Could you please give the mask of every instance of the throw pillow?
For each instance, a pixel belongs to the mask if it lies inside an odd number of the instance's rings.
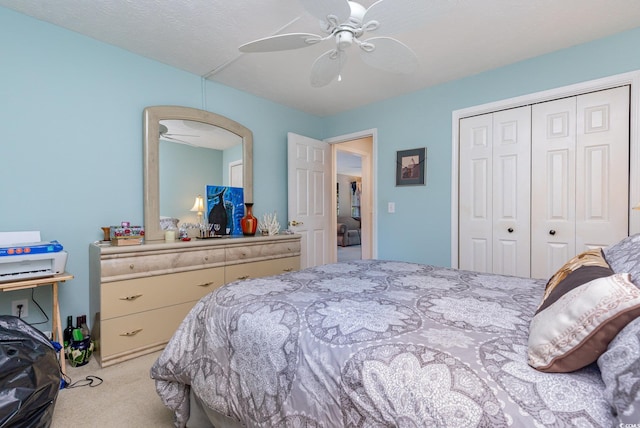
[[[606,352],[599,357],[598,363],[605,386],[604,397],[612,407],[619,424],[636,424],[640,419],[640,317],[627,325],[614,339],[610,344]]]
[[[542,303],[538,310],[541,311],[542,307],[549,304],[548,298],[558,285],[562,285],[567,290],[586,283],[597,278],[609,276],[615,273],[611,268],[605,259],[601,249],[595,249],[586,251],[576,256],[564,264],[549,280],[546,285]],[[555,295],[561,295],[566,294],[563,292]]]
[[[640,234],[636,234],[623,239],[617,243],[603,250],[605,259],[616,273],[630,273],[632,282],[640,287]]]
[[[551,303],[542,302],[541,308],[533,317],[530,327],[528,350],[528,361],[531,366],[543,372],[570,372],[579,369],[596,361],[619,331],[631,321],[640,315],[640,289],[630,282],[629,274],[616,274],[599,278],[572,288],[559,283],[549,295],[548,299]]]

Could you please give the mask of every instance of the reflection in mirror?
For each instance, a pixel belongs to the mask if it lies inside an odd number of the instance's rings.
[[[197,222],[197,215],[189,211],[196,196],[203,193],[207,184],[243,187],[245,202],[253,202],[252,171],[252,134],[249,129],[225,117],[201,110],[184,107],[170,106],[147,107],[144,112],[144,201],[145,241],[159,241],[164,239],[164,232],[160,225],[160,217],[180,218],[180,223]]]
[[[180,223],[196,223],[199,219],[188,210],[193,204],[195,196],[204,194],[205,185],[220,185],[238,187],[243,187],[241,171],[243,165],[242,152],[242,139],[237,135],[224,129],[201,122],[182,120],[160,120],[159,162],[159,190],[160,216],[180,219]]]

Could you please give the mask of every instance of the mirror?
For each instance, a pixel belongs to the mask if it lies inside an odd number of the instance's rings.
[[[164,240],[164,231],[160,228],[161,203],[164,193],[161,188],[161,183],[166,183],[168,179],[162,176],[161,165],[161,146],[173,140],[177,146],[191,147],[203,145],[196,143],[201,137],[204,141],[204,133],[207,127],[211,126],[218,129],[210,129],[206,132],[217,134],[227,132],[237,136],[242,145],[242,178],[245,202],[253,202],[253,160],[252,155],[253,135],[249,129],[232,120],[217,114],[197,109],[177,106],[154,106],[145,108],[144,115],[144,213],[145,241],[150,242]],[[174,160],[178,162],[176,166],[186,175],[194,165],[179,165],[179,156],[171,155]],[[222,184],[210,182],[202,184],[202,189],[192,195],[187,195],[192,202],[198,192],[204,194],[204,184]],[[212,173],[221,178],[227,172],[221,171]],[[190,206],[186,206],[183,211],[188,211]],[[196,150],[203,150],[200,146]],[[176,129],[175,133],[170,127]],[[165,200],[162,205],[167,205]],[[163,137],[161,142],[161,132]]]

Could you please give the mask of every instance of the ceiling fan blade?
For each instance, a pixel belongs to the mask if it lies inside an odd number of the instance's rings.
[[[420,27],[440,16],[452,7],[454,2],[450,0],[379,0],[368,8],[363,19],[363,29],[366,31],[375,31],[375,35],[390,35],[402,32],[410,31]]]
[[[312,67],[310,80],[313,87],[320,87],[328,85],[332,80],[338,76],[346,61],[346,56],[344,52],[333,49],[328,51],[316,59]]]
[[[308,33],[290,33],[262,38],[242,45],[238,48],[242,52],[249,53],[278,51],[302,48],[315,44],[323,40],[323,38],[317,35]]]
[[[160,139],[163,139],[167,141],[171,141],[191,146],[197,147],[197,145],[196,145],[191,142],[190,142],[169,136],[165,134],[160,136]]]
[[[310,14],[321,21],[331,23],[338,25],[347,21],[351,13],[351,9],[347,0],[299,0],[304,9]]]
[[[419,63],[416,54],[407,46],[403,43],[395,39],[387,37],[377,37],[369,39],[361,43],[361,57],[366,64],[378,69],[389,72],[403,74],[409,74],[417,70]]]

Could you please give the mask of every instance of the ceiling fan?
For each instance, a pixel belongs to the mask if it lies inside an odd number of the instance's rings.
[[[325,86],[338,77],[347,60],[346,49],[354,44],[359,47],[361,57],[365,63],[375,68],[390,72],[408,74],[414,72],[418,67],[418,57],[407,45],[387,35],[410,30],[418,27],[443,11],[451,0],[379,0],[367,9],[355,1],[339,0],[299,0],[304,9],[310,14],[320,20],[320,30],[328,35],[324,36],[308,33],[295,33],[281,34],[263,38],[241,45],[238,50],[247,53],[280,51],[307,47],[331,39],[335,39],[335,46],[316,59],[311,70],[311,85],[315,87]],[[361,41],[364,35],[369,33],[375,36]]]
[[[169,130],[167,126],[161,123],[159,125],[159,138],[173,141],[189,145],[195,145],[190,142],[183,139],[177,138],[175,137],[183,137],[196,138],[200,137],[199,135],[179,134],[169,133]]]

